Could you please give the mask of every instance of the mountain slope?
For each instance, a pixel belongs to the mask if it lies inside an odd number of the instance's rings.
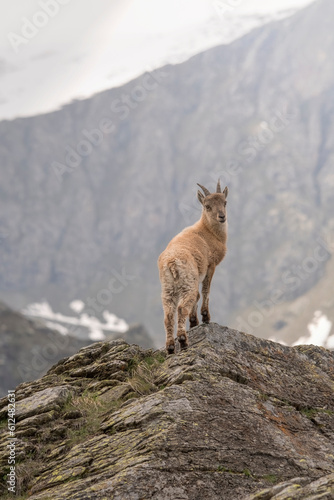
[[[324,271],[317,284],[301,296],[293,300],[287,301],[283,301],[277,304],[271,301],[267,301],[263,303],[257,303],[257,307],[249,308],[240,312],[236,323],[239,323],[240,328],[243,322],[249,333],[256,330],[256,334],[261,337],[265,337],[267,331],[272,331],[271,340],[279,339],[289,345],[292,339],[301,343],[309,343],[323,346],[332,349],[334,348],[334,338],[332,326],[334,318],[333,282],[334,268],[334,260],[332,259],[328,262]],[[252,320],[252,316],[255,312],[255,315],[260,314],[261,321],[257,323],[255,329]],[[316,331],[312,336],[312,325],[315,321]],[[322,325],[316,320],[322,318]],[[295,335],[299,332],[299,336]]]
[[[63,357],[73,354],[84,345],[81,341],[69,336],[64,336],[56,331],[46,327],[42,322],[35,321],[28,319],[19,313],[14,311],[1,302],[0,304],[0,321],[1,325],[0,348],[0,395],[3,396],[10,390],[20,383],[40,377],[56,362]]]
[[[0,153],[1,186],[0,193],[2,248],[0,266],[1,295],[18,307],[46,296],[54,309],[65,311],[70,300],[81,298],[95,314],[105,306],[128,322],[146,322],[159,343],[163,341],[162,314],[156,259],[173,235],[200,216],[196,195],[196,181],[213,189],[219,175],[230,188],[228,256],[215,274],[211,298],[213,319],[235,322],[239,313],[259,301],[267,300],[277,288],[282,291],[280,302],[300,297],[318,282],[332,253],[334,225],[333,173],[331,167],[333,155],[334,36],[331,24],[334,6],[330,0],[320,0],[293,17],[258,29],[232,44],[209,50],[184,63],[147,74],[122,87],[99,94],[88,100],[72,103],[59,111],[41,116],[0,123],[1,148]],[[327,242],[327,251],[294,287],[291,281],[300,267],[315,254],[319,238]],[[124,277],[115,283],[115,274]]]
[[[81,348],[93,342],[87,338],[83,340],[71,335],[62,335],[57,331],[47,327],[43,321],[30,319],[0,302],[0,327],[1,331],[0,342],[0,398],[20,383],[35,379],[45,374],[47,370],[59,360],[75,353]],[[152,341],[144,328],[140,325],[132,325],[124,334],[110,333],[109,340],[121,337],[135,342],[144,347],[152,346]]]
[[[137,498],[194,500],[199,498],[216,499],[274,498],[274,492],[285,491],[283,498],[295,498],[310,499],[321,493],[328,499],[333,497],[334,356],[330,351],[314,346],[287,347],[214,324],[199,326],[191,330],[189,350],[167,357],[163,351],[146,351],[122,341],[101,342],[80,350],[78,354],[58,363],[40,380],[19,386],[16,390],[16,453],[20,458],[16,472],[21,481],[16,486],[18,494],[27,493],[32,500],[69,500],[113,498]],[[0,462],[7,474],[7,422],[3,420],[0,432]],[[0,401],[0,419],[6,417],[7,397]],[[269,491],[257,495],[258,490],[268,487]],[[5,492],[5,476],[1,485]]]

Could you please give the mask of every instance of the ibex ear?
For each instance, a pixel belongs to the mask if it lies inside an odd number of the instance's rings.
[[[204,198],[205,198],[203,194],[199,191],[197,191],[197,196],[200,203],[203,204]]]
[[[228,187],[225,187],[224,191],[223,192],[224,196],[225,194],[225,198],[227,198],[229,190],[228,191]]]

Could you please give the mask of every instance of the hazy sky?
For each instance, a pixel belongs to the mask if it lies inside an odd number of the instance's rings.
[[[132,37],[142,34],[165,33],[186,26],[200,22],[214,12],[226,7],[227,10],[233,10],[243,13],[250,13],[259,12],[263,13],[305,6],[314,0],[62,0],[64,5],[60,8],[67,11],[67,17],[73,21],[72,15],[74,11],[76,20],[80,26],[82,21],[95,23],[99,19],[106,18],[110,20],[109,14],[115,17],[115,27],[123,35],[128,33]],[[2,13],[0,20],[0,30],[3,35],[19,27],[21,17],[32,15],[39,9],[41,4],[58,0],[16,0],[12,2],[5,0],[0,0],[0,6]],[[66,27],[66,21],[62,19],[62,26]],[[4,36],[1,36],[1,43],[4,43]]]
[[[225,43],[258,25],[244,16],[257,13],[274,16],[275,12],[303,7],[313,0],[13,0],[0,0],[1,15],[0,20],[0,119],[34,114],[50,110],[77,97],[81,98],[122,83],[148,70],[170,62],[180,62],[195,53],[221,43]]]

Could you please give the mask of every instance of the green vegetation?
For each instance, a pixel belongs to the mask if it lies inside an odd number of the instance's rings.
[[[248,477],[252,477],[252,475],[249,469],[245,468],[242,472],[238,471],[238,472],[227,468],[227,467],[220,465],[217,466],[217,471],[220,472],[224,472],[238,475],[243,474]]]
[[[263,476],[263,480],[272,484],[276,484],[279,480],[276,475],[272,474],[268,474],[268,475]]]
[[[334,413],[333,411],[324,409],[322,408],[303,408],[298,411],[310,419],[313,419],[316,415],[320,413],[329,415],[333,415]]]
[[[128,365],[128,371],[130,374],[131,375],[134,373],[137,368],[140,361],[138,357],[133,357],[133,358],[129,360]]]
[[[143,359],[141,361],[134,358],[131,363],[130,372],[131,376],[129,377],[127,381],[133,390],[134,393],[140,396],[145,395],[158,391],[160,388],[155,385],[155,372],[157,368],[164,362],[166,358],[162,353],[158,352],[158,353],[147,356]]]
[[[220,464],[217,468],[217,471],[222,472],[230,472],[227,468],[221,465]]]
[[[301,413],[307,417],[307,418],[312,419],[317,414],[317,410],[316,409],[308,408],[304,408],[300,410],[300,414]]]
[[[101,421],[106,412],[114,411],[125,401],[105,401],[99,398],[99,394],[86,391],[81,396],[72,396],[66,405],[66,412],[75,410],[79,410],[84,418],[76,420],[76,428],[71,428],[67,430],[68,444],[73,445],[81,442],[90,436],[94,435],[99,429]]]

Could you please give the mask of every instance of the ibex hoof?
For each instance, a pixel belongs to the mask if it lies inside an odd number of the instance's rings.
[[[169,355],[174,354],[175,350],[175,345],[170,345],[168,346],[167,347],[167,352]]]
[[[210,317],[208,313],[207,312],[203,312],[205,313],[202,313],[202,319],[203,323],[207,323],[206,324],[210,323]]]
[[[189,323],[190,323],[190,328],[194,328],[194,327],[198,326],[199,322],[197,318],[195,319],[191,319]]]
[[[181,350],[184,350],[188,348],[188,345],[186,337],[184,335],[180,335],[182,336],[178,337],[178,342],[179,340]]]

